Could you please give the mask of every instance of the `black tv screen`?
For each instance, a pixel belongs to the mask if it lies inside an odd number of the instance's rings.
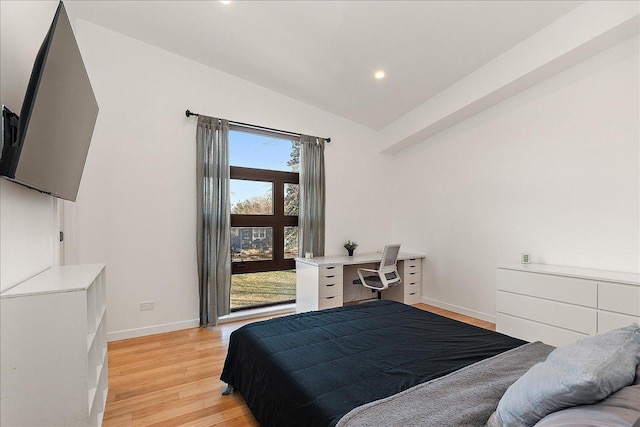
[[[98,106],[71,26],[64,5],[60,2],[51,25],[36,57],[18,121],[17,140],[8,144],[5,138],[0,161],[0,174],[16,182],[63,199],[75,201],[77,194],[98,113]]]

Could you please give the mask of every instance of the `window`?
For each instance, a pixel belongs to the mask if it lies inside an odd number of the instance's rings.
[[[232,273],[231,306],[232,311],[248,308],[295,301],[295,259],[298,255],[299,168],[299,139],[275,133],[232,127],[229,136],[231,175],[230,191],[231,195],[231,247]]]
[[[252,239],[255,240],[265,240],[267,237],[267,231],[272,229],[268,228],[258,228],[254,227],[253,229],[252,227]],[[270,238],[272,234],[273,233],[268,233]]]

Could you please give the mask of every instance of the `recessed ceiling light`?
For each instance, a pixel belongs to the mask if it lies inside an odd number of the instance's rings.
[[[377,79],[383,79],[385,76],[385,72],[382,70],[380,70],[375,72],[374,77]]]
[[[220,1],[223,5],[227,5],[231,3],[231,0],[220,0]]]

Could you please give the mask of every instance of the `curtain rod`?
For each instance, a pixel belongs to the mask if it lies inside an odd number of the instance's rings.
[[[270,131],[287,134],[297,136],[299,137],[303,135],[298,133],[293,132],[280,130],[278,129],[272,128],[256,125],[240,122],[234,121],[229,121],[229,124],[243,126],[256,129]],[[199,116],[199,114],[189,111],[191,110],[186,110],[185,113],[186,117],[195,116]],[[331,138],[324,138],[327,143],[331,143]]]

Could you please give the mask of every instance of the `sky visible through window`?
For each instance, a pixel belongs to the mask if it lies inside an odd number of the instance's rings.
[[[244,167],[285,171],[294,171],[286,164],[290,159],[290,155],[292,148],[292,144],[290,139],[282,139],[233,130],[229,131],[229,158],[231,166],[240,166]],[[262,194],[256,194],[258,190],[255,183],[238,181],[234,183],[231,192],[231,204],[233,205],[240,201]]]

